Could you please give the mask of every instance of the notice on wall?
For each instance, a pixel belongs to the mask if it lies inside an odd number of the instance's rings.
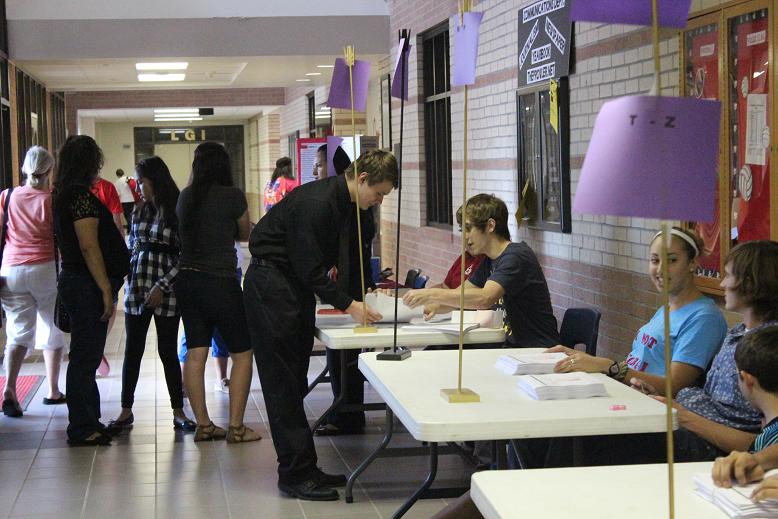
[[[547,81],[568,75],[572,28],[570,16],[570,0],[539,0],[519,10],[518,22],[519,66],[519,87]]]
[[[745,164],[766,166],[766,149],[769,145],[769,132],[767,129],[767,94],[748,94],[747,98],[746,153]]]
[[[297,173],[300,183],[303,184],[315,180],[313,173],[313,169],[317,159],[317,151],[320,146],[326,143],[326,139],[322,138],[311,138],[307,139],[297,139]]]

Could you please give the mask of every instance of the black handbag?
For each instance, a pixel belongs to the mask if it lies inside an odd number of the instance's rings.
[[[60,330],[65,333],[71,333],[71,326],[70,317],[61,300],[60,294],[58,289],[55,302],[54,317],[54,325]],[[55,268],[58,282],[60,269],[59,266],[59,250],[55,231],[54,236]]]

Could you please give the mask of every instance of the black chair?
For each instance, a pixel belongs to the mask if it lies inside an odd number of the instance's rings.
[[[429,279],[429,276],[424,275],[420,275],[415,279],[413,288],[418,289],[426,288],[425,287]]]
[[[416,279],[420,274],[421,270],[417,268],[409,269],[406,275],[405,281],[403,286],[407,288],[414,288]]]
[[[560,329],[560,335],[561,343],[568,347],[573,348],[578,344],[584,344],[586,353],[592,355],[596,355],[599,325],[601,314],[599,311],[589,308],[569,308],[565,312]]]

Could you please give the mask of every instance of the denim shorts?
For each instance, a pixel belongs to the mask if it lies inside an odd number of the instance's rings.
[[[215,329],[219,330],[230,353],[241,353],[251,349],[241,288],[238,280],[233,277],[217,276],[203,272],[183,269],[178,272],[174,286],[175,296],[182,316],[188,349],[211,346],[211,342]]]

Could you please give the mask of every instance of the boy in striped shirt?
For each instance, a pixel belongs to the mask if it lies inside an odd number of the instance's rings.
[[[735,362],[738,370],[739,378],[738,384],[742,393],[756,409],[760,410],[764,416],[764,425],[762,430],[748,450],[752,452],[758,452],[772,445],[778,444],[778,326],[770,326],[746,335],[735,352]]]

